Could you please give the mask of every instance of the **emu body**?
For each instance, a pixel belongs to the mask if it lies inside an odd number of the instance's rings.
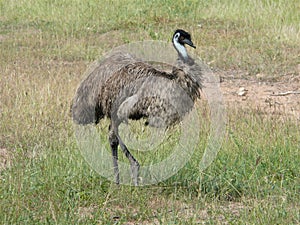
[[[131,165],[132,175],[134,184],[138,186],[138,178],[139,164],[129,151],[119,135],[118,128],[121,122],[131,119],[137,120],[142,118],[146,118],[146,125],[157,127],[168,127],[180,121],[184,116],[188,112],[193,108],[195,100],[200,97],[201,81],[201,70],[187,54],[184,43],[194,47],[189,34],[182,30],[176,30],[173,36],[173,44],[178,53],[178,67],[174,68],[172,72],[168,72],[160,70],[145,62],[140,61],[129,54],[119,52],[107,58],[99,65],[91,71],[87,77],[80,85],[73,100],[72,109],[72,116],[74,121],[79,124],[97,123],[104,117],[110,118],[109,135],[109,141],[112,152],[113,163],[116,181],[119,185],[118,152],[118,145],[129,160]]]

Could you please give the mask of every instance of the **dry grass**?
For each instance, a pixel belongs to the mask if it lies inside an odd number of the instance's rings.
[[[1,170],[0,183],[0,219],[4,224],[33,223],[55,223],[59,224],[82,223],[118,224],[201,223],[221,224],[226,223],[299,224],[299,155],[300,143],[299,122],[280,115],[262,116],[257,109],[248,110],[232,107],[228,108],[228,135],[216,160],[205,172],[200,173],[198,167],[201,150],[177,175],[162,183],[149,187],[135,188],[123,186],[118,188],[91,170],[80,154],[73,135],[72,122],[69,116],[70,102],[87,66],[95,59],[112,48],[121,44],[149,39],[169,40],[173,30],[179,27],[190,31],[197,46],[196,54],[225,76],[225,82],[238,70],[241,78],[272,82],[276,80],[284,83],[287,77],[299,77],[299,5],[297,1],[226,1],[222,3],[215,1],[187,1],[183,3],[171,1],[134,2],[130,0],[123,2],[104,1],[102,5],[95,1],[86,2],[65,0],[59,1],[31,1],[0,1],[0,166]],[[203,131],[201,138],[201,149],[207,137]]]

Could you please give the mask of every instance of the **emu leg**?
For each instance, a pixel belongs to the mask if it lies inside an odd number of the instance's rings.
[[[112,156],[113,162],[114,171],[116,183],[118,186],[120,182],[119,177],[118,159],[118,146],[119,144],[118,139],[114,132],[111,130],[110,129],[109,137],[109,141],[112,152]]]
[[[118,140],[121,148],[125,155],[128,159],[130,163],[131,167],[131,172],[133,180],[135,186],[138,186],[138,180],[139,168],[140,166],[138,162],[132,155],[129,151],[126,146],[120,138],[118,135]]]

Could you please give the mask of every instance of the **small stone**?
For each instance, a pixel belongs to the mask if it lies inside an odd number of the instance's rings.
[[[261,79],[265,78],[266,76],[266,75],[262,73],[258,73],[257,75],[256,73],[256,78]]]
[[[240,87],[242,88],[238,88],[240,89],[236,92],[238,96],[245,96],[247,94],[248,90],[243,87]]]

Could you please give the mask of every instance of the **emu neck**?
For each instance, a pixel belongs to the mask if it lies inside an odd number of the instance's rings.
[[[180,61],[185,64],[191,66],[193,66],[195,62],[194,62],[193,58],[191,58],[188,54],[184,55],[180,54],[182,53],[178,51],[178,61]]]
[[[184,45],[179,44],[177,41],[174,41],[173,43],[176,50],[177,50],[179,58],[183,60],[184,62],[188,61],[189,56],[188,55],[187,51]]]

